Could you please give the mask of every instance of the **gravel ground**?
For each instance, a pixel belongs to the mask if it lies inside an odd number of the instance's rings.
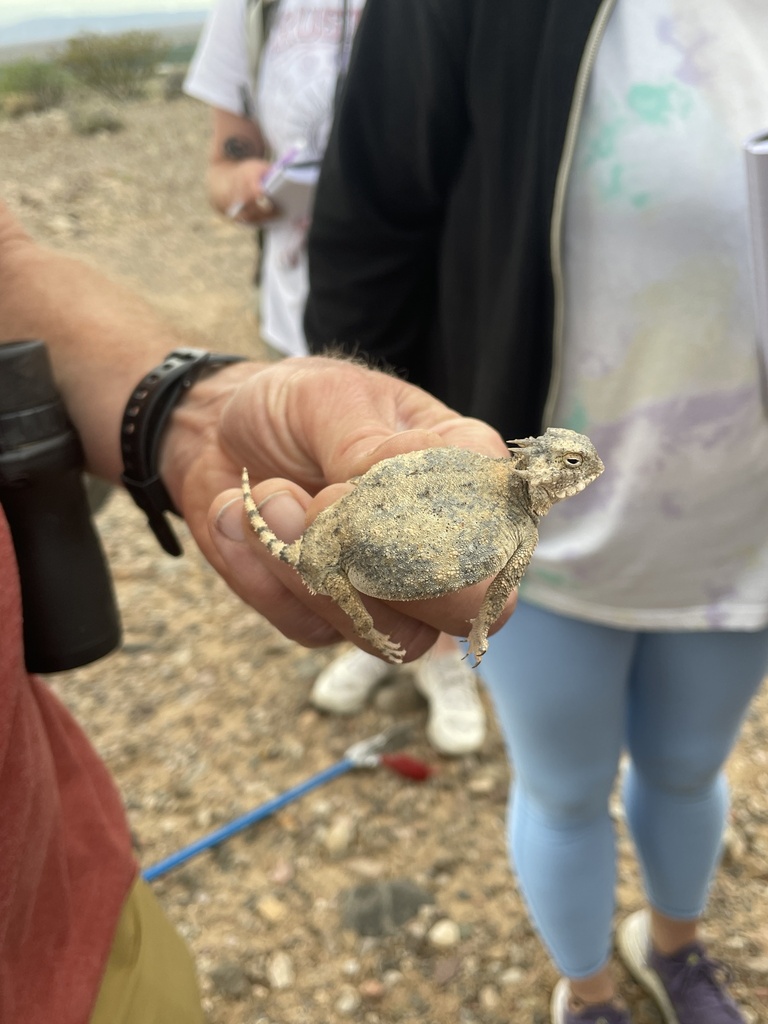
[[[306,702],[311,680],[334,652],[305,650],[290,643],[233,596],[186,540],[183,560],[164,557],[126,496],[114,494],[98,518],[112,566],[126,635],[122,650],[95,665],[52,679],[52,684],[86,727],[122,788],[141,860],[148,865],[337,762],[349,744],[403,719],[414,726],[407,750],[438,769],[428,781],[417,785],[381,768],[344,774],[154,883],[161,901],[195,951],[210,1024],[316,1024],[420,1022],[424,1024],[545,1024],[554,973],[527,922],[506,861],[503,820],[509,771],[495,726],[481,753],[458,760],[440,759],[424,741],[425,709],[406,676],[384,690],[374,706],[350,720],[318,716]],[[39,240],[80,254],[130,281],[173,321],[212,347],[248,353],[260,351],[246,293],[253,252],[250,235],[217,219],[206,206],[203,189],[207,113],[193,101],[154,99],[119,108],[124,131],[85,138],[73,135],[64,111],[0,122],[0,182],[3,194]],[[708,928],[714,954],[733,964],[735,990],[749,1022],[768,1021],[768,799],[768,704],[764,695],[757,700],[730,765],[734,802],[728,849],[713,892]],[[343,916],[349,889],[410,882],[433,900],[382,936],[360,935]],[[619,913],[640,906],[640,893],[629,841],[620,822]],[[637,988],[624,978],[636,1024],[657,1024],[659,1016]]]

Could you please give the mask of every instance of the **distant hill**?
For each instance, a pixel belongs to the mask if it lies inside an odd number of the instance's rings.
[[[152,31],[176,37],[179,32],[186,38],[197,34],[208,12],[208,8],[179,11],[147,12],[117,15],[90,15],[28,19],[8,25],[0,25],[0,64],[30,56],[43,59],[66,40],[83,32],[113,35],[131,31]]]

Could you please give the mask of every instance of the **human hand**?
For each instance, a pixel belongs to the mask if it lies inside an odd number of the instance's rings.
[[[275,534],[289,541],[299,536],[320,510],[350,490],[347,481],[380,460],[409,450],[457,444],[495,457],[508,452],[501,437],[485,423],[460,416],[423,391],[396,378],[340,359],[312,357],[287,360],[265,367],[239,363],[196,385],[174,415],[164,448],[161,469],[164,480],[204,554],[238,595],[272,622],[285,635],[307,646],[322,646],[344,638],[359,642],[348,616],[327,597],[312,595],[294,570],[274,558],[247,526],[239,484],[242,466],[249,468],[254,498]],[[408,651],[408,661],[425,652],[441,631],[465,636],[488,584],[484,583],[440,598],[406,603],[364,599],[378,627]],[[513,598],[497,626],[512,613]]]
[[[217,203],[218,208],[231,219],[239,223],[259,225],[273,218],[277,211],[263,187],[263,178],[272,165],[269,161],[257,158],[250,158],[235,162],[224,161],[211,168],[211,191],[213,195],[220,197]]]

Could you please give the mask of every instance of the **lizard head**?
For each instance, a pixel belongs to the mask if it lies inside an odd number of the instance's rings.
[[[604,466],[589,438],[572,430],[561,428],[548,428],[542,436],[509,441],[508,445],[515,475],[524,479],[527,483],[533,510],[537,515],[543,515],[557,502],[580,492],[603,472]]]

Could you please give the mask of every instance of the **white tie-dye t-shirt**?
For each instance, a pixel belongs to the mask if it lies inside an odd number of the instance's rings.
[[[567,191],[563,240],[565,319],[562,377],[552,423],[589,433],[606,465],[605,474],[580,495],[556,507],[541,523],[541,541],[521,591],[529,601],[578,617],[619,626],[655,629],[754,629],[768,624],[768,421],[760,399],[743,150],[744,137],[768,128],[768,4],[754,0],[618,0],[599,46],[588,89]]]
[[[252,83],[249,73],[246,20],[246,0],[217,0],[207,22],[185,82],[185,92],[217,108],[244,116],[246,106],[253,110],[272,153],[278,156],[301,146],[301,160],[320,160],[323,156],[332,124],[337,79],[361,15],[364,0],[349,0],[346,27],[343,18],[343,0],[279,0],[260,67],[259,83]],[[303,314],[309,288],[306,246],[307,224],[282,219],[272,223],[265,232],[260,309],[262,338],[285,355],[305,355],[308,349],[303,329]]]

